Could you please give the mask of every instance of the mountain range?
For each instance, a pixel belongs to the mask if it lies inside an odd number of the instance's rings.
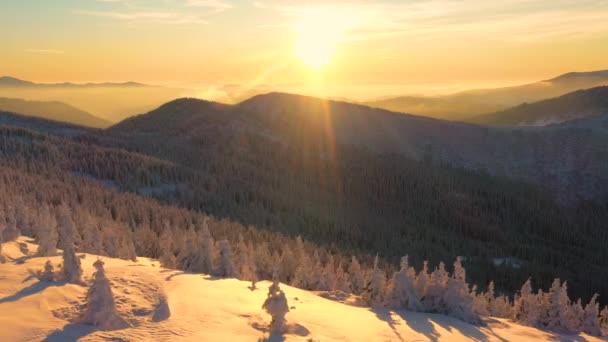
[[[367,102],[369,106],[381,108],[398,112],[412,113],[442,119],[458,121],[470,121],[475,122],[477,117],[483,114],[501,111],[528,102],[534,102],[564,95],[579,90],[608,85],[608,70],[587,72],[572,72],[550,79],[524,85],[492,89],[483,89],[471,90],[443,96],[403,96],[388,98]]]
[[[1,159],[6,168],[66,183],[78,178],[117,191],[154,198],[168,205],[181,207],[294,237],[298,235],[325,247],[369,257],[377,253],[394,265],[402,255],[408,252],[414,265],[426,260],[435,263],[465,255],[470,277],[482,285],[492,279],[501,283],[505,292],[513,293],[531,273],[542,287],[547,287],[556,275],[568,280],[569,288],[578,296],[589,297],[594,290],[608,295],[605,254],[608,187],[608,114],[595,110],[592,115],[545,127],[494,127],[440,120],[349,103],[283,93],[272,93],[253,97],[234,106],[187,97],[170,101],[151,111],[127,119],[106,129],[97,130],[6,113],[0,113]],[[573,98],[602,98],[592,90],[575,94]],[[495,264],[495,260],[517,260],[518,269]],[[585,106],[588,102],[571,100],[567,102]]]
[[[192,89],[168,87],[149,85],[134,82],[112,83],[87,83],[83,84],[67,83],[59,83],[45,84],[26,81],[11,77],[0,77],[0,97],[14,98],[35,101],[44,101],[63,102],[87,112],[107,122],[117,122],[133,115],[151,110],[166,102],[179,97],[195,95],[196,91]],[[93,125],[99,127],[106,127],[107,123],[102,124],[98,121]],[[70,121],[74,123],[85,123],[83,122]]]

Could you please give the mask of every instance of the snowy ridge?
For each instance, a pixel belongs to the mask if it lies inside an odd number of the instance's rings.
[[[262,306],[266,299],[270,282],[258,282],[256,290],[250,290],[251,283],[232,279],[223,279],[161,268],[155,259],[139,258],[135,261],[103,258],[105,273],[110,282],[118,313],[131,327],[109,331],[100,331],[90,325],[73,323],[85,304],[85,299],[98,257],[90,254],[79,254],[82,266],[85,286],[55,282],[43,283],[32,277],[28,269],[42,269],[48,259],[54,265],[61,263],[61,256],[34,257],[37,247],[29,238],[21,237],[17,240],[3,244],[3,252],[6,262],[0,265],[0,327],[9,327],[0,329],[0,341],[98,341],[109,340],[132,341],[470,341],[529,341],[554,340],[601,341],[601,339],[584,335],[559,335],[515,324],[505,319],[485,318],[486,326],[476,326],[442,315],[354,307],[323,298],[311,292],[280,284],[289,305],[289,311],[286,316],[287,328],[282,335],[269,335],[270,316],[263,311]],[[157,322],[153,319],[160,293],[165,293],[171,314],[168,319]]]

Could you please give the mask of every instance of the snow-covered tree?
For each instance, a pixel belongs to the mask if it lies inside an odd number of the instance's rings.
[[[600,324],[603,329],[607,331],[608,331],[608,305],[604,307],[600,314]]]
[[[583,318],[584,318],[584,309],[580,297],[576,302],[572,303],[571,307],[569,309],[567,317],[567,330],[571,332],[577,332],[581,330]]]
[[[585,307],[583,316],[581,324],[581,330],[586,333],[593,336],[599,336],[602,334],[600,321],[599,314],[599,305],[597,301],[598,296],[596,293],[590,300],[588,304]]]
[[[6,241],[12,241],[17,239],[21,234],[20,230],[17,227],[17,225],[13,210],[5,210],[4,212],[0,210],[0,225],[4,225],[3,234],[3,239],[6,243]]]
[[[91,214],[87,211],[81,215],[82,235],[81,250],[92,254],[101,255],[105,255],[103,248],[103,235]]]
[[[474,313],[473,306],[473,296],[466,281],[466,275],[465,270],[461,263],[460,258],[457,258],[454,264],[454,274],[448,279],[447,288],[445,294],[445,301],[449,315],[459,318],[467,322],[474,323],[479,323],[480,321],[479,317]]]
[[[57,254],[57,244],[58,240],[57,225],[56,221],[51,214],[49,207],[46,204],[41,206],[38,213],[37,222],[35,226],[35,229],[38,241],[38,249],[36,255],[40,257],[53,256]]]
[[[208,220],[204,220],[201,230],[199,233],[200,237],[200,244],[197,250],[196,258],[193,262],[192,269],[202,273],[209,274],[214,274],[215,270],[216,251],[215,247],[215,243],[213,238],[209,230]]]
[[[351,288],[352,293],[356,295],[361,294],[364,289],[365,285],[365,275],[363,271],[359,262],[355,256],[352,256],[350,265],[348,269],[348,273],[350,278]]]
[[[362,296],[366,303],[372,307],[383,307],[386,303],[386,293],[387,289],[385,272],[381,269],[380,269],[378,264],[379,260],[378,256],[376,256],[374,262],[374,267],[370,274],[367,287],[363,293]]]
[[[280,288],[278,275],[273,276],[273,282],[269,289],[268,295],[262,307],[272,318],[270,329],[271,333],[278,334],[283,334],[286,330],[286,321],[285,317],[289,310],[286,295]]]
[[[447,313],[447,305],[445,301],[445,293],[446,293],[449,276],[445,269],[444,263],[440,262],[437,268],[430,275],[425,296],[423,302],[426,312],[443,313]]]
[[[178,260],[175,255],[173,249],[174,242],[174,238],[172,232],[166,221],[164,227],[159,240],[160,255],[159,259],[161,266],[169,269],[173,269],[177,268]],[[179,264],[183,269],[189,269],[190,265],[190,257],[186,258],[186,257],[182,255],[181,260]]]
[[[226,277],[228,278],[237,277],[236,269],[233,261],[233,257],[232,250],[230,244],[228,240],[220,240],[219,243],[220,260],[218,270],[218,275],[221,277]]]
[[[569,323],[568,320],[569,312],[571,304],[567,292],[567,285],[565,281],[562,285],[559,279],[555,279],[549,292],[547,295],[549,307],[543,320],[543,323],[548,329],[560,331],[567,331]]]
[[[524,325],[533,326],[538,326],[541,318],[540,305],[538,297],[543,298],[542,291],[540,295],[541,296],[533,294],[531,282],[529,278],[522,287],[514,302],[513,314],[514,320]]]
[[[292,286],[308,290],[312,290],[316,284],[315,277],[316,277],[313,262],[304,247],[302,239],[298,236],[296,239],[296,257],[298,258],[298,262],[291,284]]]
[[[254,282],[258,281],[258,278],[256,270],[256,265],[253,259],[255,257],[252,255],[253,250],[250,246],[246,244],[241,234],[239,237],[239,241],[237,245],[238,264],[237,268],[238,268],[239,279],[248,280]],[[285,255],[284,257],[281,259],[285,259]]]
[[[93,276],[93,281],[88,291],[86,299],[86,307],[82,316],[83,323],[91,324],[101,330],[114,330],[123,329],[129,327],[129,323],[120,316],[117,310],[111,288],[110,282],[107,278],[103,267],[104,263],[99,258],[93,265],[96,270]]]
[[[70,211],[66,206],[61,208],[61,214],[59,222],[59,226],[61,235],[61,239],[63,243],[63,279],[70,283],[81,284],[82,270],[80,260],[75,253],[73,240],[74,224],[71,218]]]
[[[418,311],[422,310],[421,298],[415,286],[416,277],[415,270],[409,266],[408,255],[401,258],[400,270],[395,273],[392,280],[389,302],[391,307],[399,309],[406,309],[414,311]]]
[[[509,318],[513,315],[512,311],[513,307],[508,297],[504,295],[501,295],[497,297],[492,301],[491,316],[495,317],[504,318]]]

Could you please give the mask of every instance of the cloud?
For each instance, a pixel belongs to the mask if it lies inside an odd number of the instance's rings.
[[[217,10],[224,10],[234,7],[230,4],[219,0],[189,0],[188,5],[194,7],[202,7],[209,8]]]
[[[147,21],[168,24],[206,24],[207,22],[199,16],[175,12],[157,11],[133,11],[129,12],[109,11],[99,11],[77,10],[74,12],[81,14],[115,19],[129,21]]]
[[[54,49],[44,49],[30,48],[25,50],[26,52],[38,54],[64,54],[65,52],[66,51]]]
[[[404,37],[416,40],[427,39],[446,39],[462,37],[518,42],[578,37],[604,33],[608,34],[608,4],[594,0],[554,0],[550,1],[522,0],[497,0],[491,1],[469,0],[422,0],[391,2],[372,2],[353,0],[316,1],[312,0],[305,3],[285,0],[267,0],[266,5],[273,8],[284,20],[292,25],[301,17],[317,12],[325,12],[336,19],[336,25],[342,25],[345,20],[349,20],[344,40],[349,41]]]

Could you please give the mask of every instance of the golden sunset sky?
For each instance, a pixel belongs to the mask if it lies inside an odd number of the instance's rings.
[[[337,96],[363,96],[373,84],[376,93],[447,92],[464,88],[506,85],[549,78],[566,72],[608,69],[608,0],[554,0],[550,1],[508,0],[483,1],[473,0],[352,1],[212,0],[6,0],[0,3],[0,30],[2,37],[0,60],[0,74],[40,82],[83,82],[134,81],[161,84],[188,85],[236,84],[252,86],[263,84],[287,87],[321,81]]]

